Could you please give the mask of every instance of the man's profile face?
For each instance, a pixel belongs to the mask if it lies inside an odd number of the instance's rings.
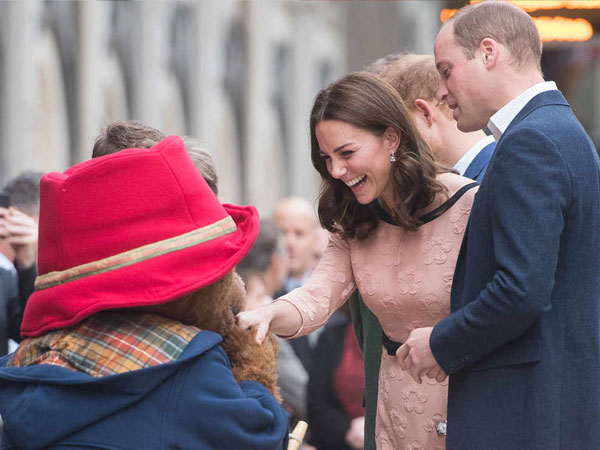
[[[464,132],[476,131],[485,127],[490,116],[487,111],[486,105],[490,102],[485,98],[493,88],[488,86],[489,78],[486,69],[480,61],[479,51],[477,51],[474,58],[469,60],[465,55],[462,48],[456,44],[454,36],[454,28],[451,24],[443,27],[436,38],[434,49],[436,66],[440,74],[441,79],[437,94],[439,100],[446,102],[453,113],[453,117],[456,121],[458,129]]]

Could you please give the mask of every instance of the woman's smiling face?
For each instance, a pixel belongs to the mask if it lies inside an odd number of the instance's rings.
[[[321,157],[325,159],[327,169],[331,176],[345,183],[352,191],[360,204],[368,204],[380,197],[390,208],[393,204],[393,189],[391,181],[391,168],[390,157],[397,149],[400,142],[400,136],[398,132],[390,127],[379,135],[339,120],[325,120],[318,123],[315,128],[315,134],[318,142]]]

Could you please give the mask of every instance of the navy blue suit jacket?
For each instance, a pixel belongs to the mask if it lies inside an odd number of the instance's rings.
[[[451,315],[435,325],[430,341],[435,358],[450,377],[447,450],[509,450],[600,449],[600,165],[595,148],[559,91],[548,91],[534,97],[513,120],[499,141],[475,200],[457,263],[451,294]]]
[[[462,176],[472,179],[476,181],[481,182],[491,159],[493,153],[496,146],[496,142],[491,142],[480,151],[467,168]]]

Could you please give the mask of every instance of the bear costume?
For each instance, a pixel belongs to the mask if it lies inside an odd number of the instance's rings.
[[[42,178],[39,235],[38,279],[24,315],[21,332],[25,339],[14,353],[0,359],[0,414],[3,420],[2,448],[42,449],[47,448],[160,449],[170,448],[275,450],[288,448],[288,416],[277,400],[276,346],[272,338],[261,346],[254,342],[254,331],[237,328],[234,316],[242,309],[245,297],[243,284],[233,268],[248,252],[258,233],[258,214],[254,207],[221,204],[192,163],[180,138],[171,135],[150,149],[129,149],[81,163],[62,173],[49,173]]]

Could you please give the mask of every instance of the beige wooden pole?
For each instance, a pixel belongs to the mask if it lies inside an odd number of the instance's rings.
[[[308,427],[307,423],[303,421],[299,421],[293,431],[289,435],[289,439],[288,450],[298,450],[300,447]]]

